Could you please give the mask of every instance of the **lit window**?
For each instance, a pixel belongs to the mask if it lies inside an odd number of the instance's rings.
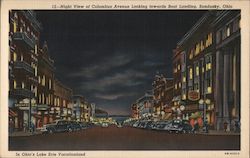
[[[21,61],[23,61],[23,54],[21,54]]]
[[[16,61],[17,59],[17,55],[14,51],[13,56],[13,61]]]
[[[178,70],[180,70],[180,63],[178,66]]]
[[[186,77],[184,75],[183,80],[183,82],[186,82]]]
[[[15,20],[13,26],[13,31],[14,33],[17,32],[17,24]]]
[[[25,85],[23,81],[21,84],[21,88],[24,89],[25,87]]]
[[[199,76],[199,66],[196,66],[196,76]]]
[[[181,88],[181,82],[179,82],[179,88]]]
[[[200,43],[196,44],[195,53],[195,55],[198,55],[200,52],[200,44],[198,44]]]
[[[207,92],[208,94],[212,93],[212,87],[207,87]]]
[[[175,84],[175,89],[177,89],[177,84]]]
[[[227,30],[227,37],[231,36],[230,35],[230,27],[228,25]]]
[[[211,69],[211,63],[207,63],[206,66],[206,71],[212,70]]]
[[[18,88],[17,87],[17,84],[15,79],[13,83],[14,89]]]
[[[189,70],[189,78],[192,79],[193,79],[193,72],[191,67]]]
[[[38,76],[38,81],[40,85],[41,82],[41,78],[42,77]]]
[[[44,82],[46,82],[45,75],[43,75],[42,80],[42,84],[44,87],[46,83]]]
[[[37,45],[35,45],[35,54],[37,54]]]

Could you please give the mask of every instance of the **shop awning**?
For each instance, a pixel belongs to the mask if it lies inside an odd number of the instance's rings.
[[[9,110],[9,117],[17,117],[17,113],[10,109]]]

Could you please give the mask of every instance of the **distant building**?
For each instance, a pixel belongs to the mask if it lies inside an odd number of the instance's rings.
[[[59,81],[60,80],[55,79],[54,82],[54,103],[56,111],[56,113],[58,113],[56,117],[59,119],[70,120],[71,120],[72,110],[72,97],[73,93],[72,89],[66,86]]]
[[[149,93],[145,93],[143,96],[136,100],[136,103],[137,105],[139,118],[143,118],[148,116],[147,115],[151,114],[153,111],[153,95]]]

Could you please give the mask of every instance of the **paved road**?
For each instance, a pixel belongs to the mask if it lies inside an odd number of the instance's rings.
[[[98,127],[94,127],[88,129],[70,133],[61,133],[41,135],[37,135],[26,137],[9,137],[9,149],[12,150],[80,150],[233,150],[240,150],[240,135],[226,135],[220,136],[216,135],[186,134],[169,134],[165,132],[161,131],[156,131],[141,129],[132,128],[128,127],[124,128],[110,127],[106,128]]]

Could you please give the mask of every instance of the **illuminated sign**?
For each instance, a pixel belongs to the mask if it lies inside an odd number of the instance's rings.
[[[188,94],[188,99],[192,101],[196,101],[200,99],[200,94],[198,92],[194,91],[189,91]]]

